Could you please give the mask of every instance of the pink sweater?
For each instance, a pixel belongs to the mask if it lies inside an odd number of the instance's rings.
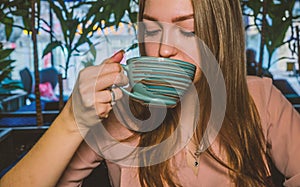
[[[267,141],[271,146],[270,152],[274,163],[280,172],[284,174],[286,178],[283,186],[293,187],[300,186],[300,115],[273,85],[271,80],[266,78],[248,77],[248,84],[249,90],[254,100],[260,115],[263,128],[264,135]],[[183,150],[174,156],[179,168],[176,172],[182,186],[191,187],[199,187],[232,186],[227,170],[211,158],[205,154],[201,155],[199,168],[197,176],[187,164],[186,154],[188,154],[186,149],[181,149]],[[80,186],[83,179],[89,175],[95,167],[96,167],[104,160],[92,150],[87,144],[83,143],[79,148],[59,182],[57,186]],[[140,186],[137,173],[137,168],[121,166],[106,160],[110,179],[112,186],[117,187],[135,187]]]

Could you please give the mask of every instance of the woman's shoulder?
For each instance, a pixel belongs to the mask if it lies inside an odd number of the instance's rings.
[[[263,77],[251,76],[247,76],[247,83],[249,91],[250,94],[255,101],[259,100],[261,102],[265,101],[266,102],[268,101],[266,100],[270,97],[271,93],[272,95],[273,83],[271,78]]]
[[[277,91],[274,87],[272,81],[272,79],[268,78],[253,76],[247,76],[247,83],[249,92],[254,102],[259,113],[261,118],[262,124],[269,124],[269,118],[270,110],[274,110],[272,108],[277,106],[274,105],[280,105],[280,103],[275,103],[271,101],[271,98],[273,98]]]
[[[247,76],[247,80],[248,88],[251,89],[264,89],[269,88],[270,90],[273,84],[272,83],[272,79],[267,77],[250,76]]]
[[[266,122],[266,124],[278,124],[283,122],[287,122],[291,124],[299,123],[299,115],[292,105],[285,97],[281,92],[281,91],[274,86],[272,79],[268,78],[264,78],[248,76],[247,78],[247,82],[250,94],[255,103],[256,106],[263,122]]]

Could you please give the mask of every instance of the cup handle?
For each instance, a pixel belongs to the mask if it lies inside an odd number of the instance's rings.
[[[136,95],[131,92],[120,86],[119,88],[126,94],[136,99],[142,100],[144,99]],[[129,66],[122,64],[121,65],[124,70],[124,72],[125,70],[128,76],[129,70]]]
[[[122,91],[123,92],[128,95],[136,99],[142,100],[143,99],[137,96],[131,92],[130,92],[124,88],[123,87],[119,87]]]

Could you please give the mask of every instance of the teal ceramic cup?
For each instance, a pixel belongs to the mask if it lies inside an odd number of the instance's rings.
[[[129,79],[129,83],[131,88],[131,92],[121,86],[120,88],[123,92],[141,103],[162,106],[174,107],[180,99],[186,92],[188,88],[191,84],[195,74],[196,66],[190,63],[184,61],[167,58],[155,57],[144,56],[138,57],[131,58],[127,60],[127,65],[123,65],[123,67],[126,72]]]

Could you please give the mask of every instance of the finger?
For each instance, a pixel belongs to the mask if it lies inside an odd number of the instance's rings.
[[[105,89],[107,90],[100,91],[95,93],[95,102],[102,103],[110,103],[112,101],[112,97],[111,90]],[[123,96],[123,92],[118,88],[113,88],[114,96],[115,98],[114,99],[115,101],[121,99]]]
[[[96,91],[103,90],[114,85],[122,86],[128,84],[129,81],[127,77],[122,73],[111,73],[109,74],[108,74],[98,77],[96,82],[95,89]]]
[[[121,50],[117,52],[112,56],[104,61],[103,63],[120,63],[122,60],[124,56],[125,51],[123,50]]]
[[[99,117],[100,118],[105,118],[109,117],[107,116],[111,110],[112,109],[112,105],[111,107],[110,103],[95,103],[96,113]]]
[[[119,73],[123,71],[123,70],[122,66],[118,63],[105,63],[101,65],[100,64],[98,71],[98,77],[100,77],[107,74],[115,72],[113,73]]]
[[[79,72],[78,79],[83,86],[85,85],[86,86],[93,84],[94,86],[97,82],[97,79],[101,79],[101,77],[104,77],[108,75],[108,74],[115,73],[116,75],[121,72],[122,72],[122,69],[119,64],[107,64],[104,66],[105,65],[97,66],[90,66],[86,68],[83,69]]]

